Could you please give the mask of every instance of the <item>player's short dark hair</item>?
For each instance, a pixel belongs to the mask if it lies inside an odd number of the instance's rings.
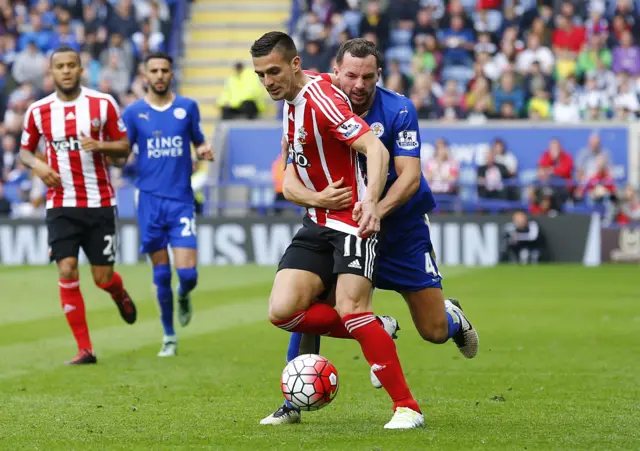
[[[336,55],[336,62],[339,66],[344,59],[345,54],[348,53],[357,58],[365,58],[368,56],[373,55],[376,59],[377,68],[381,68],[383,63],[383,56],[379,50],[373,42],[362,38],[354,38],[343,43],[339,48]]]
[[[251,56],[255,58],[267,56],[274,51],[278,51],[284,56],[287,61],[290,61],[298,55],[296,46],[292,38],[286,33],[277,31],[274,31],[266,33],[253,43],[250,50]]]
[[[50,56],[50,61],[52,61],[54,56],[57,54],[62,53],[71,53],[75,54],[79,64],[81,65],[81,59],[79,53],[74,49],[69,46],[60,46],[53,50],[53,51]]]
[[[151,59],[162,59],[168,61],[171,67],[173,66],[173,59],[168,53],[161,51],[157,51],[149,54],[145,57],[144,61],[145,67]]]

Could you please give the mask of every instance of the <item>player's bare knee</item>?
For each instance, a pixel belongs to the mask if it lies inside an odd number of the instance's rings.
[[[419,324],[417,328],[420,335],[425,341],[436,344],[441,344],[446,342],[448,337],[448,324],[446,318],[436,320],[432,320],[425,324],[420,325]]]
[[[58,268],[59,278],[62,280],[73,280],[79,278],[77,262],[75,261],[63,260],[58,263]]]

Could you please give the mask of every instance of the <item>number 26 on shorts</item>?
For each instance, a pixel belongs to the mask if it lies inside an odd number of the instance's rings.
[[[191,218],[187,217],[180,217],[180,223],[184,226],[181,232],[181,236],[185,237],[192,236],[196,236],[196,221],[194,217]]]

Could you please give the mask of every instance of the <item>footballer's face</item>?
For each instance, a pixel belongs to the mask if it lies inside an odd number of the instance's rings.
[[[341,63],[334,68],[334,73],[338,79],[341,90],[345,92],[350,100],[355,111],[369,108],[372,102],[378,80],[382,70],[378,68],[375,55],[369,55],[363,58],[355,57],[346,51]]]
[[[170,62],[168,60],[161,58],[152,58],[147,62],[145,76],[150,89],[156,94],[161,96],[167,93],[170,88],[173,77],[173,74]]]
[[[295,79],[296,74],[301,70],[300,63],[300,57],[296,56],[289,62],[283,53],[277,50],[273,50],[268,55],[260,57],[254,57],[253,62],[254,70],[257,75],[272,99],[276,101],[283,100],[293,100],[296,94]]]
[[[56,89],[66,95],[74,94],[79,88],[83,71],[79,56],[74,52],[61,52],[54,53],[51,59],[51,71]]]

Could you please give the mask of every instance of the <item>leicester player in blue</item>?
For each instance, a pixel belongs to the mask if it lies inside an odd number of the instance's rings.
[[[338,51],[333,75],[323,74],[323,78],[329,78],[348,95],[355,113],[361,116],[387,148],[394,164],[390,166],[384,196],[378,204],[378,213],[382,219],[382,229],[385,237],[381,243],[379,262],[374,281],[375,288],[399,292],[407,303],[416,328],[424,340],[438,344],[453,340],[465,358],[474,358],[478,349],[478,335],[464,314],[457,299],[444,299],[440,274],[431,241],[427,214],[436,207],[435,199],[421,170],[420,157],[421,144],[416,109],[409,99],[392,91],[376,86],[381,73],[381,56],[374,44],[363,39],[353,39],[344,43]],[[286,179],[284,193],[288,200],[300,205],[339,209],[351,203],[347,189],[342,188],[339,181],[328,187],[321,193],[310,192],[299,180]],[[286,359],[290,360],[303,353],[319,353],[319,337],[292,333]],[[298,423],[301,419],[299,411],[286,403],[263,420],[260,424],[278,424]],[[396,320],[386,316],[378,316],[388,333],[394,337],[399,328]],[[377,389],[382,386],[372,370],[371,382]]]
[[[171,281],[172,277],[168,247],[172,250],[174,263],[179,281],[178,292],[178,321],[184,327],[190,322],[192,315],[190,293],[197,285],[197,246],[194,196],[191,185],[192,168],[191,143],[195,145],[198,158],[212,160],[213,152],[201,131],[199,107],[195,101],[175,94],[170,89],[173,77],[172,58],[167,54],[161,52],[151,54],[145,58],[145,75],[149,90],[145,97],[129,106],[123,113],[123,119],[126,124],[130,142],[137,145],[136,166],[138,197],[137,203],[141,245],[140,251],[149,255],[153,268],[153,282],[156,287],[164,335],[162,347],[158,355],[162,357],[175,356],[177,352],[177,342],[173,319],[174,311],[173,294]]]

